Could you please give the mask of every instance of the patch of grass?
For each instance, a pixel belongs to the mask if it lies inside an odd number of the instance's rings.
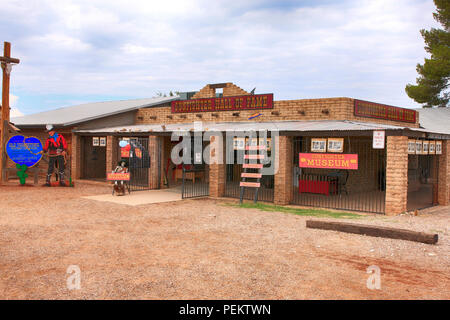
[[[260,203],[243,203],[242,205],[238,204],[230,203],[226,203],[223,205],[244,208],[251,208],[258,209],[263,211],[276,212],[280,212],[298,215],[305,216],[323,217],[340,218],[356,219],[361,217],[361,215],[356,214],[348,212],[344,212],[332,211],[320,209],[304,209],[288,207],[276,205],[272,205]]]

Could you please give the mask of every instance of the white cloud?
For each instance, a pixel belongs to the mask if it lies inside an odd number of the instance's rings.
[[[19,97],[13,94],[10,94],[10,105],[11,109],[10,112],[10,116],[11,118],[15,117],[19,117],[25,115],[17,108],[17,104]]]
[[[22,61],[15,71],[13,80],[16,85],[30,94],[64,95],[105,95],[152,96],[156,91],[183,90],[199,90],[205,83],[231,81],[249,90],[256,86],[258,92],[274,92],[276,99],[340,96],[347,96],[406,106],[417,106],[405,95],[404,86],[416,78],[415,66],[425,55],[419,29],[436,25],[432,18],[433,2],[426,0],[373,1],[313,2],[308,6],[297,4],[284,7],[278,2],[251,0],[243,2],[233,1],[180,0],[176,1],[118,1],[100,0],[19,2],[11,0],[0,14],[0,36],[12,34],[13,51]]]

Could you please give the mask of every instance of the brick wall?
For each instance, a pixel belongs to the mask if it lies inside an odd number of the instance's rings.
[[[442,154],[438,156],[439,158],[438,189],[438,203],[441,205],[450,205],[450,140],[444,140],[442,143]]]
[[[396,215],[406,211],[408,182],[408,156],[407,149],[408,137],[404,136],[388,136],[386,146],[387,155],[386,166],[386,190],[385,211],[386,215]]]
[[[293,154],[293,148],[292,137],[284,136],[279,136],[278,139],[279,140],[278,147],[278,170],[274,177],[274,204],[285,205],[289,204],[292,200],[293,194],[293,186],[292,182],[293,170],[292,162]]]
[[[170,104],[159,107],[143,108],[138,110],[136,114],[136,124],[157,124],[190,123],[195,121],[216,122],[236,122],[249,121],[248,118],[256,112],[263,114],[251,122],[260,122],[286,120],[346,120],[397,125],[407,127],[418,127],[418,116],[415,124],[354,116],[353,110],[354,106],[354,99],[348,98],[323,98],[321,99],[307,99],[274,101],[274,108],[262,110],[246,110],[238,111],[239,116],[233,116],[237,111],[202,112],[198,113],[172,113]]]

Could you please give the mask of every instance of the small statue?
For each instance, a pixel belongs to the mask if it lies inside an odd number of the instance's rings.
[[[114,193],[115,193],[119,196],[125,195],[125,188],[124,181],[122,180],[116,180],[115,179],[113,189],[114,187]],[[127,161],[123,159],[121,159],[116,167],[113,171],[115,173],[128,173],[128,168]]]

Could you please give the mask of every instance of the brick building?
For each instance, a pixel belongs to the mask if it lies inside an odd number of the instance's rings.
[[[259,135],[258,145],[262,140],[269,148],[265,152],[267,163],[263,166],[271,168],[259,180],[258,199],[284,205],[288,204],[382,213],[390,215],[434,205],[449,205],[450,194],[450,112],[444,111],[433,117],[433,111],[428,111],[421,123],[422,110],[405,109],[349,98],[274,100],[272,94],[251,94],[231,83],[208,84],[198,92],[181,94],[175,97],[106,102],[59,109],[54,111],[12,119],[25,135],[37,135],[43,139],[45,123],[53,123],[70,141],[71,156],[70,165],[72,178],[103,180],[122,156],[129,159],[132,189],[136,190],[179,187],[184,196],[239,197],[244,152],[240,144],[248,133]],[[174,163],[171,150],[179,143],[172,138],[173,132],[183,132],[194,142],[196,132],[201,132],[203,149],[200,154],[194,145],[180,153],[191,159],[189,164]],[[129,141],[132,150],[127,154],[118,146],[121,140]],[[247,199],[253,199],[253,189],[245,188],[243,196]],[[220,139],[226,133],[230,136],[229,140]]]

